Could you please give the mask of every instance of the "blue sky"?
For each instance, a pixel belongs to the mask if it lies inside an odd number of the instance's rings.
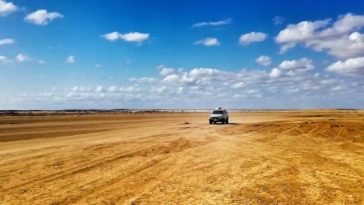
[[[301,1],[145,1],[140,0],[118,1],[114,0],[92,1],[0,0],[0,88],[0,109],[133,108],[209,108],[219,106],[230,108],[364,108],[364,95],[360,95],[364,90],[364,1]]]

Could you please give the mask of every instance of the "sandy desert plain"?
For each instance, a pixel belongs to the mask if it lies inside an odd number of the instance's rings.
[[[295,110],[290,111],[274,111],[236,112],[230,113],[230,125],[208,125],[208,113],[99,113],[81,115],[69,114],[31,116],[0,116],[0,204],[193,204],[364,204],[364,110]]]

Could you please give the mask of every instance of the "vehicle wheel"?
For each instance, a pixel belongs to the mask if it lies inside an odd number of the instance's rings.
[[[209,121],[209,124],[212,124],[212,121]]]
[[[224,119],[223,121],[221,121],[222,124],[226,124],[225,123]]]
[[[229,124],[229,120],[227,118],[226,123],[227,124]]]

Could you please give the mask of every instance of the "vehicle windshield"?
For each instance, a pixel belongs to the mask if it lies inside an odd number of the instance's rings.
[[[213,114],[223,114],[223,111],[213,111],[212,115]]]

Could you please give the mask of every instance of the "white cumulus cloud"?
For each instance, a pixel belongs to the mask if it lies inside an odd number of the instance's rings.
[[[35,11],[27,15],[24,20],[27,22],[32,23],[38,25],[46,25],[50,22],[56,19],[63,18],[63,15],[57,12],[48,12],[48,11],[44,9],[40,9],[40,10]]]
[[[107,40],[111,41],[115,41],[119,39],[119,35],[121,35],[117,32],[113,32],[105,34],[102,36]]]
[[[0,63],[3,63],[7,61],[7,57],[5,56],[1,56],[0,54]]]
[[[102,86],[98,86],[95,88],[95,92],[98,93],[105,92],[105,90]]]
[[[16,61],[21,62],[29,61],[30,59],[27,54],[21,53],[20,53],[15,57]]]
[[[294,60],[286,60],[281,62],[278,67],[283,70],[289,70],[306,71],[313,70],[314,68],[314,66],[312,60],[307,58],[300,58],[302,59]]]
[[[110,33],[108,33],[101,36],[110,41],[123,40],[127,42],[135,42],[140,43],[144,41],[149,39],[150,35],[149,33],[131,32],[123,34],[115,31]]]
[[[263,55],[261,56],[260,56],[255,60],[256,62],[257,63],[263,66],[269,66],[272,62],[271,58],[269,56]]]
[[[170,68],[174,72],[160,73],[161,67],[157,68],[158,75],[152,77],[146,76],[130,79],[121,86],[109,85],[92,86],[88,85],[77,85],[62,92],[58,92],[51,94],[30,94],[23,97],[31,101],[36,97],[40,99],[39,103],[50,102],[54,105],[69,103],[80,103],[77,105],[89,105],[93,108],[101,105],[112,108],[119,107],[142,108],[156,108],[204,108],[220,106],[242,108],[260,108],[264,107],[283,108],[306,108],[327,105],[331,107],[338,107],[349,98],[360,102],[354,106],[361,106],[362,96],[357,94],[362,92],[364,84],[361,78],[348,78],[340,76],[303,72],[293,77],[284,73],[292,70],[293,66],[288,70],[283,70],[277,67],[269,72],[265,70],[245,69],[232,71],[213,68],[196,68],[188,69]],[[27,102],[22,100],[22,104]]]
[[[285,29],[280,31],[275,40],[279,43],[286,43],[293,42],[291,43],[302,42],[314,38],[315,32],[316,30],[325,26],[331,21],[327,20],[319,20],[317,21],[312,21],[314,22],[307,21],[303,21],[297,24],[292,24],[288,25]]]
[[[269,74],[269,77],[273,78],[277,78],[281,76],[282,71],[281,70],[277,68],[273,68]]]
[[[4,16],[14,12],[17,10],[18,10],[18,8],[15,4],[11,2],[7,2],[4,0],[0,0],[0,16]]]
[[[208,38],[202,39],[194,42],[195,45],[203,45],[209,47],[213,46],[217,46],[221,44],[220,43],[218,39],[217,38],[213,38],[209,37]]]
[[[245,45],[251,44],[251,43],[264,41],[267,38],[267,34],[260,32],[249,32],[251,33],[242,34],[239,39],[239,43]]]
[[[147,33],[134,32],[130,32],[130,33],[121,34],[120,37],[122,39],[125,41],[130,42],[142,42],[148,39],[149,39],[149,34]]]
[[[364,75],[364,57],[359,57],[355,58],[350,58],[344,61],[338,61],[334,63],[327,67],[327,71],[335,72],[336,73],[347,75]]]
[[[70,64],[74,64],[75,62],[75,57],[71,55],[72,56],[68,56],[66,60],[66,63]]]
[[[158,66],[158,68],[160,75],[165,76],[171,74],[175,72],[175,69],[174,68],[170,68],[163,66],[165,65],[162,65]]]
[[[303,21],[296,24],[291,24],[279,32],[275,39],[277,43],[281,45],[281,53],[285,52],[289,49],[301,44],[308,48],[312,49],[315,51],[324,51],[333,56],[344,59],[347,58],[359,57],[364,55],[364,35],[360,33],[362,28],[364,28],[364,15],[356,15],[348,12],[347,14],[339,16],[335,22],[330,19],[328,19],[313,21]]]
[[[0,46],[7,45],[9,45],[15,43],[14,39],[8,38],[6,39],[0,39]]]
[[[272,78],[285,77],[283,76],[293,77],[298,75],[296,74],[302,74],[308,71],[314,70],[314,66],[312,60],[307,58],[300,58],[302,59],[292,60],[285,60],[281,62],[278,66],[272,69],[269,75]]]
[[[238,82],[236,83],[232,85],[231,84],[231,88],[235,88],[236,89],[245,87],[245,83],[243,82]]]

